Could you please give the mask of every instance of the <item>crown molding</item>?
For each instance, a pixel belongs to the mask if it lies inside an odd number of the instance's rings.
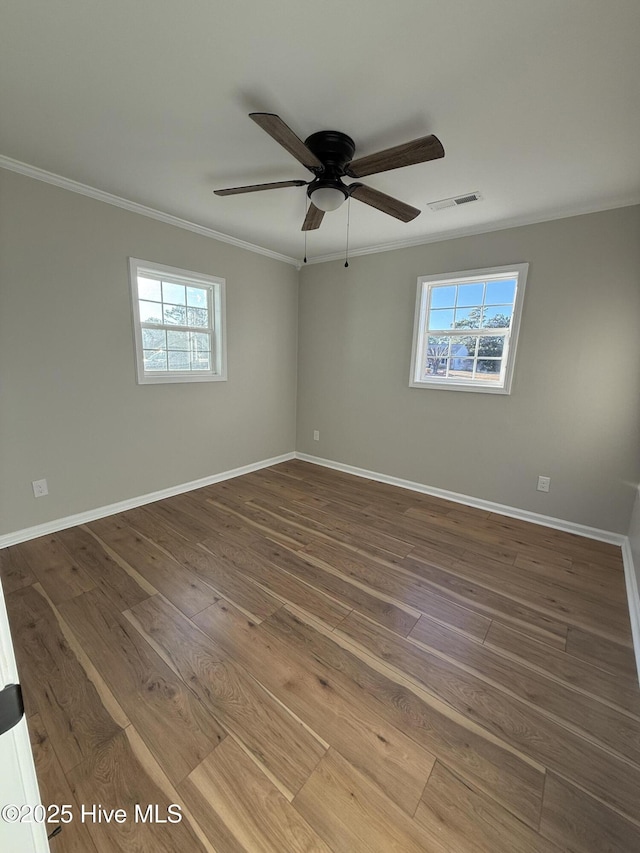
[[[640,204],[640,195],[625,197],[599,204],[578,206],[574,208],[531,216],[516,217],[500,221],[470,226],[429,235],[423,235],[389,243],[349,250],[349,258],[390,251],[488,233],[588,214],[606,211]],[[345,259],[345,253],[342,249],[340,252],[323,255],[308,259],[306,266],[316,264]]]
[[[13,159],[0,154],[0,168],[20,174],[106,203],[206,237],[244,249],[300,268],[300,260],[288,256],[194,223],[164,212],[98,189]]]
[[[298,271],[303,267],[299,259],[274,251],[158,210],[22,162],[0,154],[0,168],[8,170],[94,199],[192,232],[222,242],[295,266]],[[519,217],[462,228],[349,250],[349,258],[407,248],[545,222],[640,204],[640,194],[598,204],[578,206],[551,213]],[[344,259],[344,250],[308,259],[306,266]]]

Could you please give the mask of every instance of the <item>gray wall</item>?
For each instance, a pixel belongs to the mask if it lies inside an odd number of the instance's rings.
[[[338,262],[308,266],[302,271],[298,307],[297,272],[292,266],[0,169],[0,535],[289,452],[295,445],[296,370],[298,366],[297,450],[363,468],[626,534],[640,474],[638,388],[640,377],[640,208],[628,208],[351,259],[348,271]],[[408,388],[416,276],[520,261],[531,263],[512,396]],[[136,385],[127,269],[129,255],[227,278],[228,383],[140,386]],[[50,496],[35,500],[30,481],[43,477],[49,480]],[[534,491],[538,473],[552,477],[549,495]],[[312,441],[313,429],[321,430],[321,442]]]
[[[306,453],[444,489],[612,531],[627,533],[640,472],[640,408],[637,400],[640,383],[640,208],[632,207],[354,258],[346,270],[341,261],[308,266],[302,271],[299,301],[298,419],[297,450]],[[417,276],[515,263],[530,263],[512,394],[508,396],[408,387]],[[552,477],[549,495],[535,491],[538,473]],[[313,441],[313,429],[320,429],[320,442]]]
[[[0,534],[6,533],[210,475],[294,450],[295,436],[297,277],[295,267],[0,169]],[[135,377],[127,261],[128,255],[217,276],[227,279],[228,382],[138,386]],[[47,477],[50,496],[34,499],[31,480]]]

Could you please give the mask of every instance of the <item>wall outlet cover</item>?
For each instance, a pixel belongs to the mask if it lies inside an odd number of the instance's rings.
[[[32,486],[34,495],[36,498],[48,495],[48,487],[46,479],[40,479],[42,480],[32,481]]]
[[[544,492],[549,492],[550,488],[550,477],[544,476],[539,476],[538,479],[537,490]]]

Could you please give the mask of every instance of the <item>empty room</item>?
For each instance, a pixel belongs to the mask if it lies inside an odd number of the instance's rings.
[[[0,43],[0,851],[12,853],[630,853],[640,850],[640,201],[640,5],[634,0],[498,0],[310,2],[305,0],[41,2],[3,4]]]

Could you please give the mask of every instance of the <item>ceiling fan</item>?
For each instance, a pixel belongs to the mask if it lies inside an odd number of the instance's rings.
[[[325,213],[336,209],[348,198],[352,197],[404,222],[409,222],[419,215],[421,210],[357,181],[348,185],[343,182],[344,177],[357,178],[444,157],[444,148],[436,136],[430,135],[354,160],[355,143],[349,136],[338,131],[328,130],[316,132],[303,141],[275,114],[255,112],[248,116],[316,176],[311,181],[295,180],[268,183],[215,190],[216,195],[223,196],[290,187],[306,186],[310,203],[301,231],[307,231],[319,228]]]

